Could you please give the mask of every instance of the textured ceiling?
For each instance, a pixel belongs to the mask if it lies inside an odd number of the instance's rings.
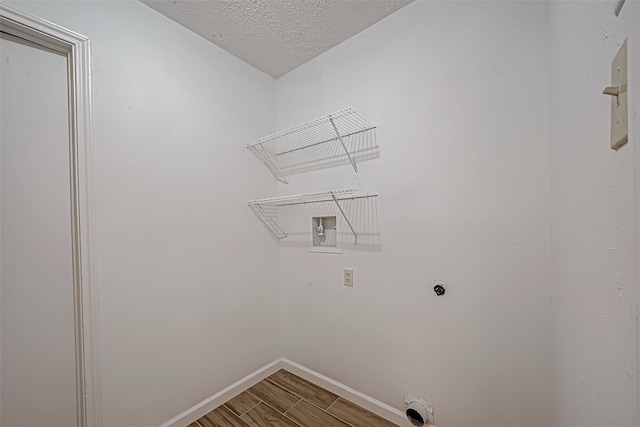
[[[361,31],[414,0],[206,0],[140,0],[145,4],[226,50],[241,59],[275,78],[279,77]]]

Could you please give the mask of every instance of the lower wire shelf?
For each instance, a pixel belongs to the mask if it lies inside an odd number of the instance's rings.
[[[277,197],[249,201],[248,205],[274,236],[280,239],[286,238],[287,234],[278,223],[277,219],[274,217],[274,213],[279,207],[315,203],[330,202],[334,202],[355,237],[356,244],[359,236],[340,203],[340,201],[377,197],[376,193],[353,189],[342,189],[329,191]]]

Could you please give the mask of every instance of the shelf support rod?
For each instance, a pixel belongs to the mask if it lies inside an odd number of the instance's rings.
[[[270,162],[277,171],[279,173],[280,177],[274,174],[277,180],[289,185],[288,181],[282,172],[279,168],[274,160],[270,154],[264,147],[262,143],[259,144],[259,145],[268,158]]]
[[[274,233],[277,238],[280,239],[288,237],[287,233],[282,230],[282,229],[273,218],[269,215],[264,210],[261,205],[257,204],[253,204],[255,205],[249,205],[254,207],[262,214],[264,218],[268,218],[268,221],[264,220],[264,222],[269,223],[272,225],[268,225],[272,230],[276,229],[282,234],[280,235]]]
[[[331,116],[329,119],[333,127],[338,139],[342,146],[356,174],[358,174],[358,170],[355,161],[351,156],[338,130],[333,118]]]
[[[358,236],[350,221],[349,220],[344,211],[340,205],[334,193],[332,192],[331,197],[332,195],[333,200],[336,204],[343,217],[344,218],[355,237],[355,243],[357,244],[358,240]]]

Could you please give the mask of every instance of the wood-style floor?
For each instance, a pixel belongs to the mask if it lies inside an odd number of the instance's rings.
[[[397,427],[396,425],[320,387],[284,370],[280,370],[266,379],[245,391],[187,427]]]

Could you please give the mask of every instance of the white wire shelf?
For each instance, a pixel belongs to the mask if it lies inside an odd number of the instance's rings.
[[[280,207],[313,203],[334,202],[354,235],[357,244],[358,235],[351,222],[339,202],[341,201],[377,197],[378,194],[361,190],[351,189],[344,189],[342,190],[336,190],[288,196],[275,197],[249,201],[248,205],[278,239],[282,239],[287,237],[287,233],[279,226],[277,221],[273,214],[274,210]]]
[[[247,148],[267,167],[278,181],[288,183],[287,179],[281,169],[280,164],[282,157],[292,153],[322,144],[338,140],[356,174],[358,173],[357,165],[354,158],[345,144],[345,139],[354,135],[377,128],[351,108],[347,108],[323,117],[271,135],[258,139],[247,144]]]

